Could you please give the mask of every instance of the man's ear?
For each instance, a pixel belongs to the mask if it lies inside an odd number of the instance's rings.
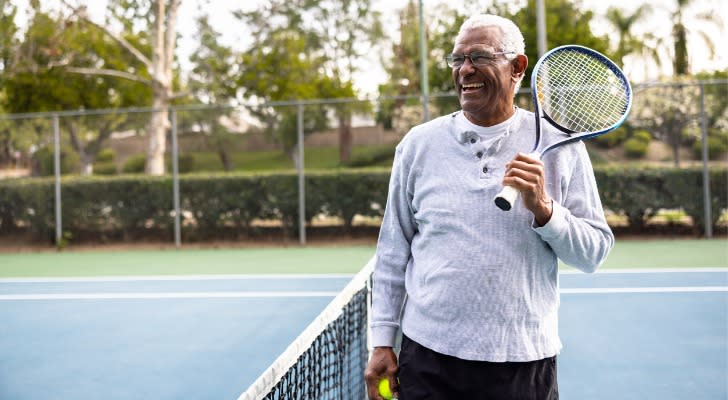
[[[523,54],[519,54],[511,63],[512,67],[512,74],[514,78],[520,79],[525,72],[528,65],[528,60],[527,56]]]

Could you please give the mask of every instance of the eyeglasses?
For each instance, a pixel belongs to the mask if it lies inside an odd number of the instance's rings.
[[[455,68],[459,68],[465,63],[465,59],[469,58],[472,64],[479,67],[496,64],[497,56],[507,54],[515,54],[515,51],[487,52],[489,51],[477,51],[469,54],[458,54],[454,53],[446,56],[446,60],[449,67]]]

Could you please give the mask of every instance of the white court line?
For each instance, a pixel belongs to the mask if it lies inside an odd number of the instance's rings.
[[[666,267],[664,268],[633,268],[621,269],[612,268],[598,269],[594,274],[639,274],[662,273],[728,273],[728,267],[711,267],[689,268],[674,268]],[[567,267],[568,269],[561,270],[559,273],[563,275],[581,274],[585,274],[584,272],[577,270],[572,267]]]
[[[601,294],[624,293],[682,293],[705,292],[728,292],[728,286],[695,286],[691,287],[645,287],[623,288],[572,288],[560,289],[560,294]]]
[[[104,300],[127,299],[204,299],[227,298],[302,298],[325,297],[335,297],[339,292],[312,291],[308,292],[290,292],[159,292],[137,293],[97,293],[19,294],[0,295],[0,301],[37,300]],[[574,288],[560,289],[560,294],[602,294],[625,293],[681,293],[704,292],[728,292],[728,286],[697,286],[692,287],[646,287],[624,288]]]
[[[283,274],[256,274],[198,275],[168,275],[114,276],[79,277],[34,277],[0,278],[0,283],[27,283],[82,282],[124,282],[147,281],[194,281],[217,280],[237,280],[292,279],[300,280],[311,279],[343,279],[352,278],[355,274]],[[640,273],[644,274],[655,273],[728,273],[728,267],[705,267],[703,268],[645,268],[623,269],[599,269],[595,274],[631,274]],[[568,266],[569,269],[561,270],[560,275],[585,274]]]
[[[352,278],[355,274],[256,274],[214,275],[174,275],[108,276],[84,277],[42,277],[0,278],[0,283],[33,283],[78,282],[125,282],[148,281],[195,281],[218,280],[252,280],[275,279],[348,279]]]
[[[325,297],[334,297],[340,292],[319,292],[314,291],[310,292],[153,292],[145,293],[141,292],[135,293],[73,293],[45,294],[41,293],[37,294],[20,294],[0,295],[0,301],[21,300],[96,300],[119,299],[203,299],[226,298],[302,298]]]

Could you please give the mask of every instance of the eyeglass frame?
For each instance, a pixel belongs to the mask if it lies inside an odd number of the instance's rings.
[[[452,68],[459,68],[463,66],[466,58],[470,59],[471,65],[480,67],[494,64],[497,59],[496,56],[500,55],[511,54],[515,54],[515,51],[501,51],[497,52],[481,51],[474,51],[468,54],[460,54],[454,53],[448,54],[445,58],[447,65]],[[455,65],[455,60],[452,58],[455,56],[461,56],[463,57],[460,65]],[[475,55],[477,59],[479,56],[485,59],[487,61],[481,62],[477,62],[472,59],[473,55]]]

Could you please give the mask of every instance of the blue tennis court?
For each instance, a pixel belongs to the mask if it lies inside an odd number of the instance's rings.
[[[347,283],[351,275],[221,275],[209,276],[49,279],[0,279],[0,398],[18,400],[46,398],[82,400],[89,399],[234,399],[249,386]],[[728,399],[728,268],[705,268],[680,270],[605,270],[593,275],[565,272],[561,276],[561,306],[560,333],[565,346],[559,358],[560,390],[564,399]]]

